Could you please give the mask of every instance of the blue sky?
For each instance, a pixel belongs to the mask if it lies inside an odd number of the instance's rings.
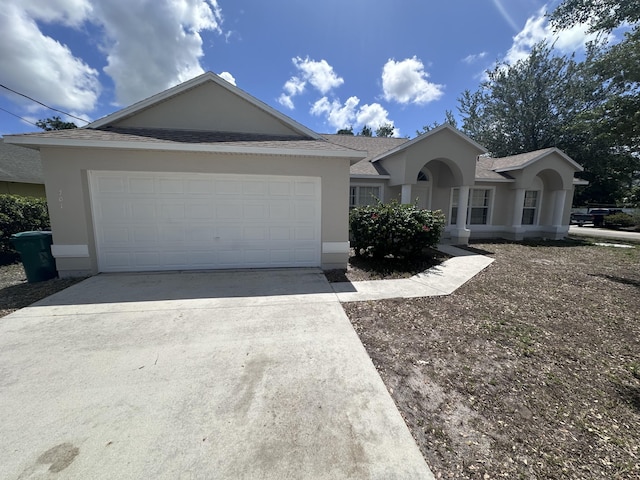
[[[413,137],[421,126],[442,121],[446,110],[457,112],[457,99],[465,89],[476,90],[485,71],[500,61],[510,63],[526,56],[532,44],[544,38],[554,42],[560,53],[580,52],[587,38],[582,26],[555,35],[543,15],[554,8],[558,0],[449,0],[445,1],[401,0],[393,2],[374,0],[327,0],[318,3],[299,0],[28,0],[0,0],[0,84],[55,108],[89,120],[97,119],[206,71],[212,71],[235,83],[238,87],[317,132],[332,133],[341,127],[352,126],[357,133],[365,123],[374,129],[386,121],[394,125],[397,135]],[[29,123],[58,114],[0,87],[0,135],[39,130]]]

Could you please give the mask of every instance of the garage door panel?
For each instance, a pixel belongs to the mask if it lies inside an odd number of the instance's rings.
[[[298,266],[318,266],[320,262],[320,180],[315,178],[238,175],[190,174],[136,172],[90,172],[91,192],[99,267],[100,271],[123,271]]]
[[[155,180],[151,177],[139,177],[130,179],[129,178],[128,187],[128,193],[137,194],[149,194],[155,192]]]

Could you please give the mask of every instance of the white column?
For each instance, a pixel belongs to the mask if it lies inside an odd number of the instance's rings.
[[[554,204],[553,217],[552,226],[562,226],[562,223],[565,205],[567,190],[556,190],[554,197]]]
[[[458,208],[456,222],[456,229],[460,230],[464,230],[466,228],[467,210],[468,206],[469,194],[470,186],[460,186],[459,189],[458,204]]]
[[[404,204],[408,204],[412,203],[411,196],[411,191],[412,185],[410,184],[404,184],[403,186],[402,184],[401,197],[401,203]]]
[[[512,225],[514,227],[521,227],[525,195],[525,189],[521,188],[520,189],[516,189],[515,193],[514,214],[513,212]]]

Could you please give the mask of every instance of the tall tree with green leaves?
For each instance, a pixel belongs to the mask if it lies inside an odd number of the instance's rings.
[[[551,15],[551,23],[557,31],[581,23],[588,23],[591,32],[607,33],[621,26],[629,26],[629,30],[620,42],[610,45],[599,43],[593,44],[586,62],[593,76],[598,79],[600,90],[605,93],[605,100],[581,117],[583,123],[574,129],[584,131],[586,123],[589,135],[588,144],[598,143],[608,147],[598,165],[590,165],[587,174],[603,175],[595,182],[607,181],[619,184],[617,198],[634,198],[640,182],[640,2],[636,0],[621,1],[617,0],[564,0]],[[605,169],[602,163],[606,159],[614,164]]]
[[[39,120],[36,122],[36,126],[46,131],[60,130],[67,129],[73,129],[78,128],[76,124],[72,122],[66,122],[62,120],[58,115],[53,117]]]
[[[365,125],[362,128],[361,132],[357,135],[363,136],[372,137],[373,135],[372,129],[369,126]]]
[[[462,130],[488,149],[495,156],[511,155],[558,145],[563,137],[564,127],[586,108],[588,103],[583,73],[573,58],[564,56],[553,56],[551,47],[544,42],[534,46],[528,57],[512,65],[500,64],[488,73],[488,78],[476,92],[465,91],[459,99],[459,109],[463,117]]]
[[[430,131],[444,124],[448,124],[454,127],[454,128],[458,128],[458,123],[452,111],[450,110],[445,110],[445,118],[443,122],[439,122],[435,121],[432,124],[423,126],[421,130],[416,130],[416,135],[421,135]]]
[[[386,123],[381,125],[377,128],[375,132],[377,137],[391,137],[394,135],[395,131],[395,127],[390,123]]]

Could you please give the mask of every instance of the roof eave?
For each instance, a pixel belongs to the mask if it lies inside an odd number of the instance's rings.
[[[517,166],[511,167],[505,167],[492,170],[498,173],[502,173],[517,170],[521,170],[527,167],[549,155],[553,153],[556,153],[562,157],[566,161],[576,168],[577,171],[584,171],[584,167],[583,167],[572,159],[561,150],[557,148],[552,149],[537,156],[523,164]]]
[[[319,150],[300,148],[273,148],[267,147],[233,146],[221,144],[208,144],[200,143],[194,144],[159,142],[138,142],[91,140],[84,140],[80,141],[71,139],[47,138],[40,137],[34,142],[34,137],[20,136],[7,136],[8,143],[36,148],[41,147],[97,148],[137,150],[172,151],[241,154],[266,155],[307,156],[342,158],[349,158],[351,163],[354,164],[366,157],[366,152],[351,150]]]

